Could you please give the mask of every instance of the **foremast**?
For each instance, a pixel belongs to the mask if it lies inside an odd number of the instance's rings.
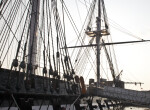
[[[96,35],[96,50],[97,56],[96,54],[97,68],[97,87],[101,86],[100,85],[100,43],[101,33],[100,33]],[[101,30],[101,0],[98,0],[98,15],[96,23],[97,23],[97,32],[100,32]]]
[[[36,53],[37,55],[37,39],[38,35],[37,34],[38,28],[39,14],[39,6],[40,0],[31,0],[32,9],[31,13],[30,28],[30,35],[29,39],[28,54],[29,52],[28,57],[28,67],[35,67],[34,68],[34,69],[32,68],[31,71],[33,72],[31,72],[33,75],[34,71],[33,71],[35,68],[37,64],[36,57],[37,57]]]

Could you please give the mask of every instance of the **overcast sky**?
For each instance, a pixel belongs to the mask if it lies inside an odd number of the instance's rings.
[[[105,0],[105,4],[106,4],[108,18],[109,18],[114,21],[118,24],[131,32],[136,35],[146,40],[148,39],[150,40],[150,12],[149,14],[150,6],[150,0]],[[150,90],[150,85],[149,87],[150,81],[150,42],[149,43],[145,43],[125,45],[115,46],[116,53],[119,67],[120,70],[121,68],[124,72],[123,73],[122,79],[128,81],[139,81],[144,83],[145,84],[141,87],[145,90]],[[124,41],[135,40],[131,37],[129,37],[124,34],[118,33],[120,32],[115,31],[115,29],[111,28],[111,30],[114,41],[117,40],[126,40]],[[133,87],[135,89],[134,85],[128,85],[128,87],[132,88]],[[138,87],[137,87],[138,89],[140,88]],[[139,39],[134,39],[137,40]]]

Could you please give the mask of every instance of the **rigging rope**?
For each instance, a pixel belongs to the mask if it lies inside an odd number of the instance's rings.
[[[50,25],[48,23],[49,23],[48,20],[48,15],[50,12],[48,14],[49,8],[48,10],[49,1],[46,0],[46,5],[47,3],[46,8],[46,12],[47,18],[47,22],[48,34],[48,41],[47,48],[49,52],[48,58],[49,60],[49,66],[51,67],[49,67],[51,72],[53,72],[51,61],[50,47]],[[50,20],[51,20],[51,19],[50,18]],[[50,73],[49,72],[49,74],[50,74]]]
[[[15,21],[15,18],[17,14],[14,14],[18,12],[18,9],[17,8],[20,8],[18,6],[16,6],[17,5],[17,3],[14,3],[12,8],[11,8],[12,11],[9,13],[9,16],[5,19],[2,13],[2,17],[4,19],[5,22],[5,25],[3,27],[1,32],[0,35],[2,34],[1,40],[2,40],[2,38],[4,38],[4,40],[2,44],[3,45],[3,43],[5,42],[3,50],[5,48],[6,43],[8,39],[8,37],[11,37],[9,36],[10,35],[10,31],[13,31],[11,29],[13,25],[14,20]],[[5,34],[7,35],[4,37]],[[4,32],[3,35],[2,32]],[[16,37],[16,40],[18,41]],[[19,5],[19,3],[18,4]],[[7,27],[8,26],[8,28]],[[4,28],[4,27],[6,27]],[[3,31],[3,30],[5,30]],[[8,21],[8,22],[7,22]],[[7,37],[6,37],[7,36]],[[5,41],[6,41],[6,42]]]
[[[20,22],[19,20],[19,24],[16,29],[15,33],[13,32],[9,26],[9,25],[5,19],[2,13],[2,15],[1,15],[5,21],[8,26],[8,27],[12,33],[13,35],[13,37],[10,43],[10,45],[9,45],[5,55],[2,62],[2,65],[4,61],[10,48],[10,46],[11,46],[14,39],[15,38],[18,43],[18,39],[16,38],[16,34],[19,27],[23,18],[23,16],[24,16],[26,11],[29,4],[29,3],[28,1],[27,7],[26,7],[23,15],[22,16]],[[0,58],[2,55],[1,53]],[[23,51],[22,47],[21,48]]]
[[[72,25],[75,30],[76,34],[79,33],[75,24],[67,8],[65,4],[64,2],[64,4],[66,13]],[[83,42],[84,42],[83,38],[82,41]],[[87,20],[88,15],[86,18]],[[78,41],[82,42],[80,40]],[[80,39],[79,37],[77,38]],[[93,2],[93,4],[94,4],[94,3]],[[92,5],[91,6],[92,8]],[[83,30],[83,27],[82,28]],[[76,32],[76,30],[77,30],[77,31]],[[78,36],[78,35],[77,34],[77,36]]]
[[[110,25],[109,23],[109,25],[117,29],[117,30],[121,30],[120,31],[129,35],[132,37],[136,38],[140,40],[142,40],[142,38],[141,38],[136,35],[135,35],[131,32],[120,25],[113,20],[109,18],[107,16],[108,15],[105,15],[104,14],[104,18],[106,16],[107,20],[108,18],[109,20]],[[86,6],[84,3],[79,0],[82,4]],[[105,6],[104,1],[105,0],[102,0],[104,6]],[[106,13],[106,9],[103,10],[105,10],[105,14]],[[89,4],[91,3],[86,2]]]
[[[78,13],[80,20],[80,21],[82,25],[82,21],[81,16],[78,5],[77,0],[75,0]]]
[[[52,35],[52,26],[51,19],[52,21],[51,16],[51,12],[50,8],[49,9],[49,17],[50,21],[49,26],[51,28],[49,28],[51,32],[51,36],[50,34],[52,42],[52,46],[53,58],[54,70],[56,71],[55,56],[53,55],[55,55],[54,52],[54,41]],[[49,6],[50,7],[49,3],[49,0],[48,2],[48,8]],[[49,55],[49,57],[50,57],[50,56]]]
[[[11,95],[18,109],[19,110],[21,110],[18,105],[16,100],[13,95],[12,93]]]

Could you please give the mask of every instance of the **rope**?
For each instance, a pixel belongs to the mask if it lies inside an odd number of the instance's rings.
[[[11,95],[18,109],[21,110],[18,105],[17,102],[14,97],[12,93]]]
[[[142,40],[142,38],[141,38],[136,35],[135,35],[131,32],[120,25],[116,23],[116,22],[109,18],[107,16],[105,7],[103,9],[105,13],[104,15],[104,19],[105,18],[109,19],[109,23],[112,23],[110,25],[118,30],[120,30],[120,31],[129,35],[132,37],[136,38],[140,40]],[[103,7],[104,6],[105,6],[104,1],[105,0],[102,0]],[[85,4],[79,0],[84,6]],[[106,22],[108,21],[106,20],[105,20]],[[88,1],[87,3],[89,4]]]
[[[51,35],[52,43],[52,47],[53,57],[53,61],[55,72],[56,70],[55,57],[54,54],[54,41],[52,36],[52,32],[51,21],[52,20],[51,17],[51,10],[49,8],[49,13],[50,25]],[[49,4],[49,0],[48,1],[48,7],[50,7]]]
[[[82,23],[81,14],[80,13],[78,5],[77,0],[75,0],[77,8],[78,14],[80,19],[81,25]]]
[[[82,95],[80,94],[71,105],[74,105],[80,97]]]
[[[3,60],[2,63],[2,65],[4,61],[10,48],[10,46],[11,46],[14,39],[15,38],[17,42],[19,42],[15,35],[16,35],[16,33],[20,25],[24,15],[27,9],[27,6],[26,8],[23,15],[22,16],[18,26],[16,29],[15,33],[14,34],[11,28],[4,17],[2,13],[2,17],[6,23],[11,32],[12,32],[13,36],[12,40],[11,41],[10,45],[9,45]],[[29,3],[29,1],[27,5],[28,7]],[[22,47],[21,48],[23,51]],[[2,55],[1,53],[1,55],[0,58]],[[2,53],[3,53],[3,52],[2,51]]]
[[[16,14],[17,16],[18,9],[16,9],[20,7],[15,5],[17,5],[17,2],[16,4],[14,3],[13,7],[10,9],[13,11],[10,11],[9,15],[5,20],[3,13],[2,16],[3,20],[4,18],[5,24],[6,25],[4,25],[0,34],[1,37],[2,35],[1,39],[1,41],[3,37],[4,39],[2,45],[3,46],[4,46],[2,50],[2,54],[3,52],[5,47],[8,39],[8,37],[11,37],[9,36],[11,31],[13,34],[13,31],[11,29],[15,20]],[[15,37],[17,41],[18,43],[18,41],[16,37],[15,35]],[[5,38],[4,36],[5,34]],[[19,6],[19,3],[18,4]]]
[[[143,39],[135,35],[128,30],[124,28],[115,22],[114,21],[109,23],[113,23],[109,25],[118,30],[119,30],[119,31],[124,33],[132,37],[136,38],[140,40],[144,40]]]
[[[46,13],[47,17],[47,22],[48,34],[48,41],[47,48],[49,51],[49,56],[48,56],[50,67],[48,67],[52,70],[53,70],[52,67],[51,60],[50,55],[51,57],[50,52],[50,34],[49,29],[50,31],[50,26],[48,24],[48,8],[49,0],[47,3],[47,0],[46,1],[47,6],[46,4],[46,11],[47,9]]]
[[[6,3],[9,1],[7,0],[1,9],[2,4],[1,4],[0,8],[1,8],[0,12],[2,13],[4,7],[6,7],[3,13],[5,13],[5,12],[7,8],[11,2],[11,0],[8,2],[10,3]],[[7,6],[4,5],[8,4],[7,5]],[[2,1],[0,2],[2,3]]]
[[[80,50],[82,49],[80,49],[78,55],[79,55],[81,51]],[[80,42],[80,37],[79,40]],[[92,5],[91,6],[92,8]],[[68,11],[68,13],[69,13],[69,12]],[[85,38],[85,37],[84,36],[84,38]],[[72,53],[73,55],[73,52]],[[77,57],[78,57],[78,56],[77,55]],[[91,58],[92,58],[92,57],[91,56]]]
[[[86,0],[84,0],[87,11],[88,13],[88,8],[86,2]]]
[[[63,20],[64,32],[63,33],[64,39],[63,43],[64,41],[64,47],[65,47],[67,46],[66,41],[65,29],[65,25],[64,14],[64,1],[62,0],[62,6]],[[66,58],[67,57],[69,57],[68,60],[69,60],[68,63],[68,68],[70,63],[71,69],[73,69],[72,65],[69,55],[68,49],[66,47],[65,49]],[[62,44],[62,46],[63,46],[63,45]]]

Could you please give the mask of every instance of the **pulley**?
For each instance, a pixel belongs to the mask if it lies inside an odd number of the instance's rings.
[[[74,79],[72,73],[70,76],[71,81],[72,80]]]
[[[69,81],[74,79],[73,76],[74,75],[68,75],[67,80]]]
[[[54,75],[53,69],[51,67],[49,70],[49,75]]]
[[[22,61],[20,64],[20,68],[25,69],[26,67],[25,61]]]
[[[67,81],[73,80],[74,79],[72,73],[70,76],[67,72],[67,74],[64,74],[63,76],[66,80],[67,78]]]
[[[60,80],[60,75],[57,75],[57,79]]]
[[[56,53],[58,59],[60,56],[59,52]]]
[[[75,72],[74,69],[72,69],[72,73],[74,76]]]
[[[62,76],[67,79],[69,77],[67,76],[69,75],[65,74]]]
[[[18,59],[14,59],[12,63],[12,66],[17,67],[18,65]]]
[[[53,77],[54,77],[58,76],[58,72],[56,71],[54,71]]]
[[[68,61],[68,57],[66,55],[64,59],[65,63]]]
[[[45,66],[43,69],[43,74],[47,74],[47,70]]]
[[[80,80],[78,76],[76,74],[75,79],[76,83],[80,83]]]

